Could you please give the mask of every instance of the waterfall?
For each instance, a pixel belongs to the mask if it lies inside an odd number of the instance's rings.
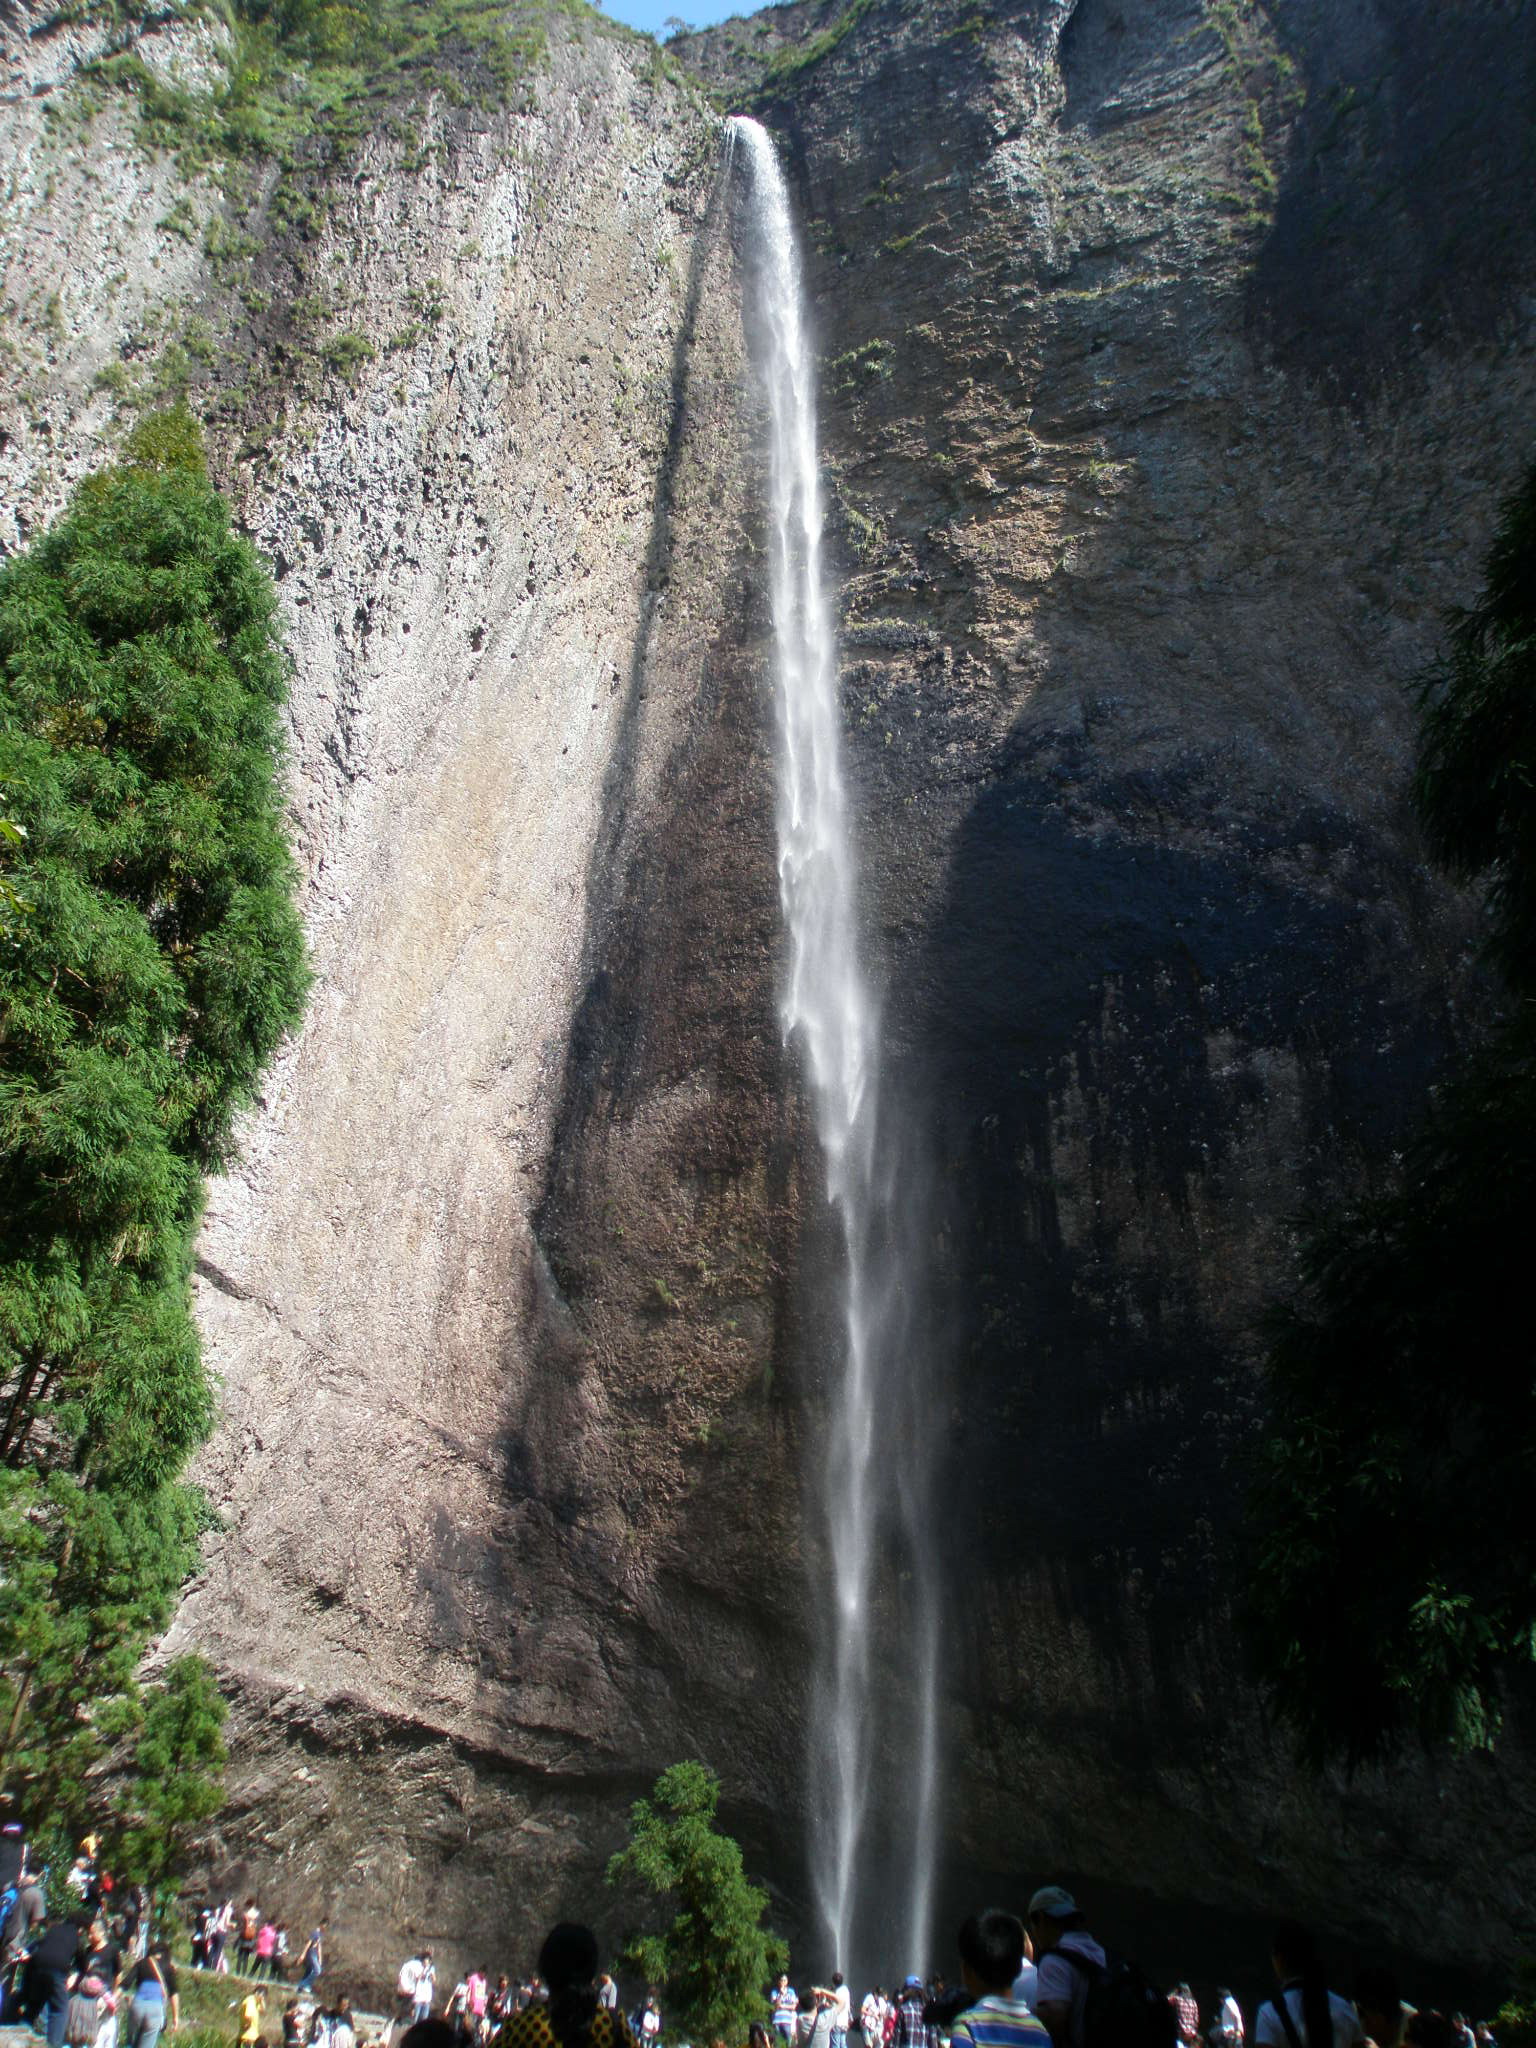
[[[809,1787],[813,1887],[832,1963],[846,1972],[926,1966],[937,1802],[937,1599],[927,1487],[933,1437],[911,1325],[911,1242],[897,1203],[895,1120],[880,1102],[881,1035],[878,1008],[861,962],[856,913],[856,858],[843,772],[837,643],[823,569],[823,516],[816,436],[816,369],[786,188],[769,135],[754,120],[732,119],[729,144],[747,159],[747,250],[754,275],[748,325],[766,394],[769,433],[768,528],[779,765],[777,816],[779,881],[790,955],[781,1019],[802,1053],[843,1252],[840,1354],[832,1366],[819,1485],[832,1583],[825,1603],[814,1590],[809,1634],[816,1647]],[[907,1552],[899,1699],[875,1699],[872,1633],[895,1625],[896,1608],[876,1605],[894,1548]],[[908,1815],[899,1865],[860,1871],[872,1792]],[[895,1783],[875,1784],[876,1734],[894,1713]]]

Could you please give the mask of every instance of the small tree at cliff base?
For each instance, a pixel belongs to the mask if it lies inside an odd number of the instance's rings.
[[[0,1773],[38,1832],[107,1819],[103,1769],[137,1733],[142,1753],[129,1831],[142,1872],[157,1878],[207,1792],[220,1710],[200,1665],[175,1665],[145,1706],[135,1672],[195,1560],[207,1506],[181,1474],[211,1424],[214,1401],[191,1312],[190,1272],[205,1173],[231,1158],[233,1120],[301,1009],[307,978],[278,773],[286,670],[271,578],[208,478],[196,422],[180,410],[142,421],[121,462],[84,480],[58,523],[0,570],[0,769],[5,887],[0,893],[0,1577]]]
[[[145,1884],[161,1898],[173,1893],[197,1829],[222,1806],[227,1752],[221,1735],[228,1708],[202,1658],[186,1654],[171,1661],[145,1698],[141,1731],[133,1751],[133,1767],[124,1786],[115,1860],[122,1877]]]
[[[1502,512],[1479,605],[1452,617],[1448,654],[1422,687],[1423,730],[1414,799],[1434,852],[1459,878],[1488,884],[1488,957],[1512,1000],[1429,1109],[1389,1190],[1310,1224],[1302,1246],[1300,1290],[1274,1315],[1269,1369],[1273,1416],[1253,1503],[1255,1546],[1245,1624],[1254,1664],[1312,1758],[1366,1759],[1412,1738],[1457,1748],[1492,1745],[1506,1680],[1536,1663],[1536,1525],[1529,1510],[1536,1471],[1536,1352],[1523,1280],[1536,1187],[1536,468]]]
[[[787,1960],[787,1945],[763,1925],[768,1894],[746,1878],[740,1846],[715,1825],[721,1784],[702,1762],[680,1762],[658,1778],[651,1798],[637,1801],[630,1812],[630,1845],[610,1860],[608,1883],[633,1882],[676,1909],[665,1933],[635,1937],[625,1949],[625,1960],[636,1972],[664,1988],[670,2022],[694,2038],[742,2041],[750,2024],[764,2015],[764,1988]]]

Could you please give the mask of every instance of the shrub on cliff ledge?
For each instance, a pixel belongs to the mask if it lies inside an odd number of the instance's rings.
[[[634,1938],[624,1952],[627,1963],[648,1981],[664,1986],[669,2022],[684,2038],[740,2040],[762,2015],[764,1988],[787,1959],[787,1946],[762,1924],[768,1895],[746,1879],[740,1846],[716,1827],[720,1780],[700,1762],[681,1762],[660,1776],[650,1799],[637,1800],[631,1811],[629,1846],[609,1862],[608,1883],[634,1882],[678,1909],[667,1933]]]
[[[0,572],[0,786],[21,829],[7,876],[21,904],[0,945],[0,1420],[0,1772],[30,1800],[33,1820],[74,1818],[89,1770],[136,1722],[135,1665],[195,1558],[202,1508],[179,1475],[211,1423],[212,1399],[190,1310],[189,1272],[204,1172],[229,1158],[232,1120],[302,1005],[306,972],[276,773],[285,675],[270,579],[208,480],[194,422],[176,412],[145,421],[120,464],[84,481],[58,524]]]

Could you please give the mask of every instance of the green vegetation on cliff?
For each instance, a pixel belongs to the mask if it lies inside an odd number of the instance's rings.
[[[746,1879],[740,1846],[715,1825],[721,1783],[701,1762],[683,1762],[671,1767],[658,1778],[651,1798],[638,1800],[631,1809],[629,1846],[609,1862],[609,1884],[630,1884],[676,1906],[676,1915],[666,1933],[636,1937],[625,1950],[626,1963],[649,1982],[663,1986],[670,2022],[683,2038],[741,2040],[763,2011],[763,1987],[787,1961],[787,1946],[762,1924],[769,1897]]]
[[[0,1222],[0,1768],[35,1820],[74,1826],[92,1801],[88,1777],[144,1716],[135,1668],[194,1563],[206,1509],[180,1476],[213,1419],[213,1395],[190,1310],[190,1270],[205,1173],[230,1159],[233,1120],[302,1007],[307,975],[277,774],[285,674],[270,577],[208,480],[194,423],[179,412],[142,422],[121,464],[85,480],[57,525],[0,572],[0,787],[20,829],[8,875],[20,907],[0,941],[0,1165],[7,1196]],[[217,1712],[185,1668],[151,1704],[138,1797],[162,1834],[196,1774],[189,1729],[217,1730]],[[188,1782],[161,1800],[150,1782],[162,1753]]]
[[[1270,1369],[1274,1413],[1255,1500],[1257,1547],[1247,1621],[1256,1664],[1312,1757],[1369,1758],[1410,1737],[1462,1747],[1492,1744],[1504,1677],[1536,1662],[1536,1530],[1529,1509],[1536,1464],[1536,1396],[1524,1275],[1536,1176],[1536,469],[1504,508],[1478,605],[1453,617],[1446,658],[1424,687],[1416,804],[1434,853],[1457,877],[1487,884],[1490,956],[1512,998],[1504,1020],[1435,1099],[1390,1191],[1313,1223],[1303,1246],[1303,1293],[1276,1318]]]
[[[551,19],[602,22],[587,0],[189,0],[178,10],[187,21],[206,19],[224,31],[228,55],[221,74],[211,88],[195,90],[173,82],[144,62],[134,46],[138,11],[117,0],[70,0],[54,19],[104,19],[120,32],[120,46],[88,69],[87,80],[133,92],[139,103],[141,139],[152,149],[173,151],[188,168],[255,157],[290,165],[313,147],[340,158],[378,124],[389,105],[439,95],[451,105],[504,102],[546,57]]]

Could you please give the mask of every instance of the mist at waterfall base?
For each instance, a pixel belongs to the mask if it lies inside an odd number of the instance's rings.
[[[808,1628],[813,1667],[805,1796],[812,1890],[825,1948],[822,1964],[858,1981],[928,1966],[939,1798],[939,1585],[935,1561],[933,1485],[937,1424],[915,1136],[884,1071],[880,1012],[862,959],[857,902],[857,854],[844,771],[837,641],[827,583],[816,427],[816,363],[788,197],[771,138],[757,122],[737,117],[728,126],[732,164],[739,164],[747,342],[765,407],[769,587],[778,747],[777,821],[780,889],[789,952],[781,1014],[787,1041],[799,1052],[825,1166],[828,1215],[835,1229],[837,1314],[827,1318],[819,1403],[806,1420],[818,1470],[820,1526],[809,1545]]]

